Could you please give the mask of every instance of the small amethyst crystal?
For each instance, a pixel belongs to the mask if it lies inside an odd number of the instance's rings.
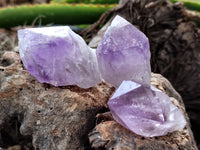
[[[123,81],[119,88],[117,90],[109,101],[108,104],[111,112],[115,120],[125,127],[136,133],[136,134],[148,137],[159,136],[165,135],[169,132],[173,132],[174,131],[183,129],[186,124],[186,121],[181,111],[174,105],[172,103],[168,96],[161,91],[156,88],[152,86],[149,88],[145,87],[142,85],[132,81]]]
[[[59,27],[52,27],[34,28],[24,29],[18,31],[19,44],[19,48],[20,56],[26,69],[35,77],[42,83],[49,83],[58,86],[73,85],[77,85],[82,88],[88,88],[96,85],[101,81],[95,50],[89,48],[81,37],[72,31],[69,27],[65,26]]]
[[[102,77],[105,81],[111,84],[116,87],[120,85],[122,81],[127,80],[134,81],[143,85],[147,87],[150,87],[151,70],[150,65],[150,54],[149,43],[148,39],[144,34],[131,24],[120,16],[116,16],[108,28],[99,45],[97,49],[97,56],[100,72],[101,70]]]

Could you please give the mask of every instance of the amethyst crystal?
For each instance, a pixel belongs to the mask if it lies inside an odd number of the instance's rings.
[[[24,65],[26,69],[42,83],[49,83],[58,86],[73,85],[77,85],[82,88],[88,88],[94,86],[101,81],[101,80],[96,57],[95,50],[90,49],[82,38],[71,30],[68,26],[62,26],[60,27],[53,27],[33,28],[20,30],[18,31],[19,45],[20,55]]]
[[[142,85],[132,81],[123,81],[119,88],[117,90],[109,101],[108,104],[112,114],[115,120],[125,127],[129,129],[137,134],[148,137],[159,136],[165,135],[169,132],[173,132],[174,131],[183,129],[186,124],[186,121],[181,111],[174,105],[172,103],[168,96],[159,90],[152,86],[149,88],[145,87]]]
[[[131,24],[120,16],[116,16],[108,28],[99,45],[97,49],[97,57],[99,66],[103,79],[117,88],[121,83],[122,81],[127,80],[136,81],[134,82],[140,83],[147,87],[150,87],[151,70],[150,65],[150,54],[149,43],[148,39],[144,34]]]

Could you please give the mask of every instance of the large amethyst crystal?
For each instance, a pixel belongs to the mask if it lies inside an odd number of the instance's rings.
[[[19,48],[20,55],[26,69],[35,77],[42,83],[49,83],[58,86],[73,85],[77,85],[82,88],[88,88],[94,86],[101,81],[99,69],[98,68],[95,50],[89,48],[81,37],[72,31],[69,27],[65,26],[59,27],[53,27],[33,28],[18,30]]]
[[[97,57],[99,66],[103,79],[107,82],[116,87],[120,85],[122,81],[127,80],[131,80],[142,84],[147,87],[150,87],[151,70],[150,65],[150,54],[149,43],[148,39],[144,34],[131,24],[120,16],[116,16],[108,28],[99,45],[97,49]]]
[[[168,96],[161,91],[156,88],[152,86],[149,88],[145,87],[142,85],[132,81],[123,81],[123,82],[111,98],[108,103],[110,110],[115,120],[125,127],[137,134],[148,137],[159,136],[165,135],[169,132],[173,132],[174,131],[183,129],[186,124],[186,121],[181,111],[174,105],[172,103]]]

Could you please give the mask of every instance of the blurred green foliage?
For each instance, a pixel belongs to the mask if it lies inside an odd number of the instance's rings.
[[[53,4],[31,5],[22,5],[14,7],[10,7],[2,8],[0,10],[0,27],[3,28],[8,28],[20,25],[42,25],[53,24],[66,25],[91,24],[98,20],[99,18],[102,14],[103,13],[109,9],[114,7],[114,5],[96,5],[78,4],[74,5],[68,4],[57,4]]]
[[[191,10],[195,10],[200,12],[200,0],[169,0],[174,3],[177,2],[183,2],[184,6],[188,9]]]
[[[52,0],[52,2],[61,3],[81,3],[90,4],[88,3],[97,4],[112,4],[117,3],[120,1],[118,0]]]

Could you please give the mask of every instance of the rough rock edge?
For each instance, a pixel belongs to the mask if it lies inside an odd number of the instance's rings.
[[[169,96],[171,100],[183,113],[187,121],[186,127],[181,131],[177,131],[169,133],[165,136],[155,137],[151,138],[141,136],[134,133],[121,126],[121,125],[114,120],[109,112],[102,114],[97,114],[98,121],[97,125],[89,135],[89,139],[92,146],[95,150],[104,149],[112,150],[110,149],[125,150],[148,150],[146,149],[155,150],[176,150],[180,149],[189,150],[198,150],[190,127],[189,119],[186,113],[184,105],[181,97],[175,90],[169,82],[169,81],[159,74],[152,74],[151,84],[161,90]]]
[[[107,101],[115,89],[104,83],[102,83],[95,87],[87,89],[82,89],[76,86],[56,87],[46,84],[42,84],[37,81],[23,68],[19,55],[15,52],[5,52],[1,60],[0,67],[0,116],[1,114],[0,123],[0,127],[3,126],[6,120],[17,114],[24,116],[21,122],[22,124],[20,128],[21,134],[26,135],[31,135],[33,139],[33,144],[35,149],[48,150],[61,150],[65,149],[69,150],[80,149],[91,149],[87,144],[87,135],[95,125],[95,118],[96,114],[107,108]],[[161,90],[165,89],[166,93],[171,97],[175,97],[173,101],[176,105],[178,102],[180,108],[184,111],[184,106],[179,95],[175,91],[167,80],[165,80],[159,75],[152,74],[152,84],[161,89]],[[188,147],[195,147],[190,144],[194,142],[192,134],[189,130],[190,129],[189,124],[182,134],[183,139],[188,140]],[[118,125],[120,130],[124,130],[128,133],[130,138],[134,135],[117,124],[113,121],[113,125]],[[115,136],[115,131],[110,134]],[[120,140],[131,140],[126,138]],[[157,79],[162,79],[162,83]],[[137,137],[133,140],[137,141]],[[180,136],[176,134],[179,139]],[[147,142],[148,140],[143,140]],[[188,118],[186,117],[188,122]]]
[[[151,67],[153,72],[160,73],[170,81],[174,87],[181,95],[185,104],[186,109],[190,118],[194,135],[197,141],[198,146],[200,149],[200,136],[199,134],[200,130],[199,125],[200,127],[199,113],[200,115],[200,94],[199,90],[200,86],[200,80],[199,76],[200,72],[200,59],[199,55],[200,39],[200,30],[196,24],[189,19],[189,15],[184,7],[182,3],[177,3],[173,4],[166,0],[121,0],[119,8],[115,8],[112,12],[113,16],[100,31],[96,35],[94,32],[95,38],[94,36],[89,44],[92,48],[96,48],[102,36],[111,22],[113,18],[116,14],[121,16],[125,18],[138,28],[148,36],[150,42],[151,52]],[[97,31],[99,23],[100,25],[102,20],[106,20],[105,16],[106,17],[110,15],[106,14],[92,27],[93,31]],[[87,35],[87,30],[83,31],[83,35]],[[92,31],[90,28],[90,36]]]
[[[22,115],[20,131],[22,135],[31,135],[33,139],[33,145],[35,149],[48,150],[62,150],[89,149],[87,134],[95,126],[95,117],[97,113],[103,111],[106,107],[107,100],[112,93],[114,89],[105,83],[102,83],[95,87],[87,89],[82,89],[76,86],[56,87],[46,84],[41,84],[24,69],[18,54],[10,51],[4,54],[0,64],[0,117],[0,131],[3,130],[4,123],[13,116]]]

